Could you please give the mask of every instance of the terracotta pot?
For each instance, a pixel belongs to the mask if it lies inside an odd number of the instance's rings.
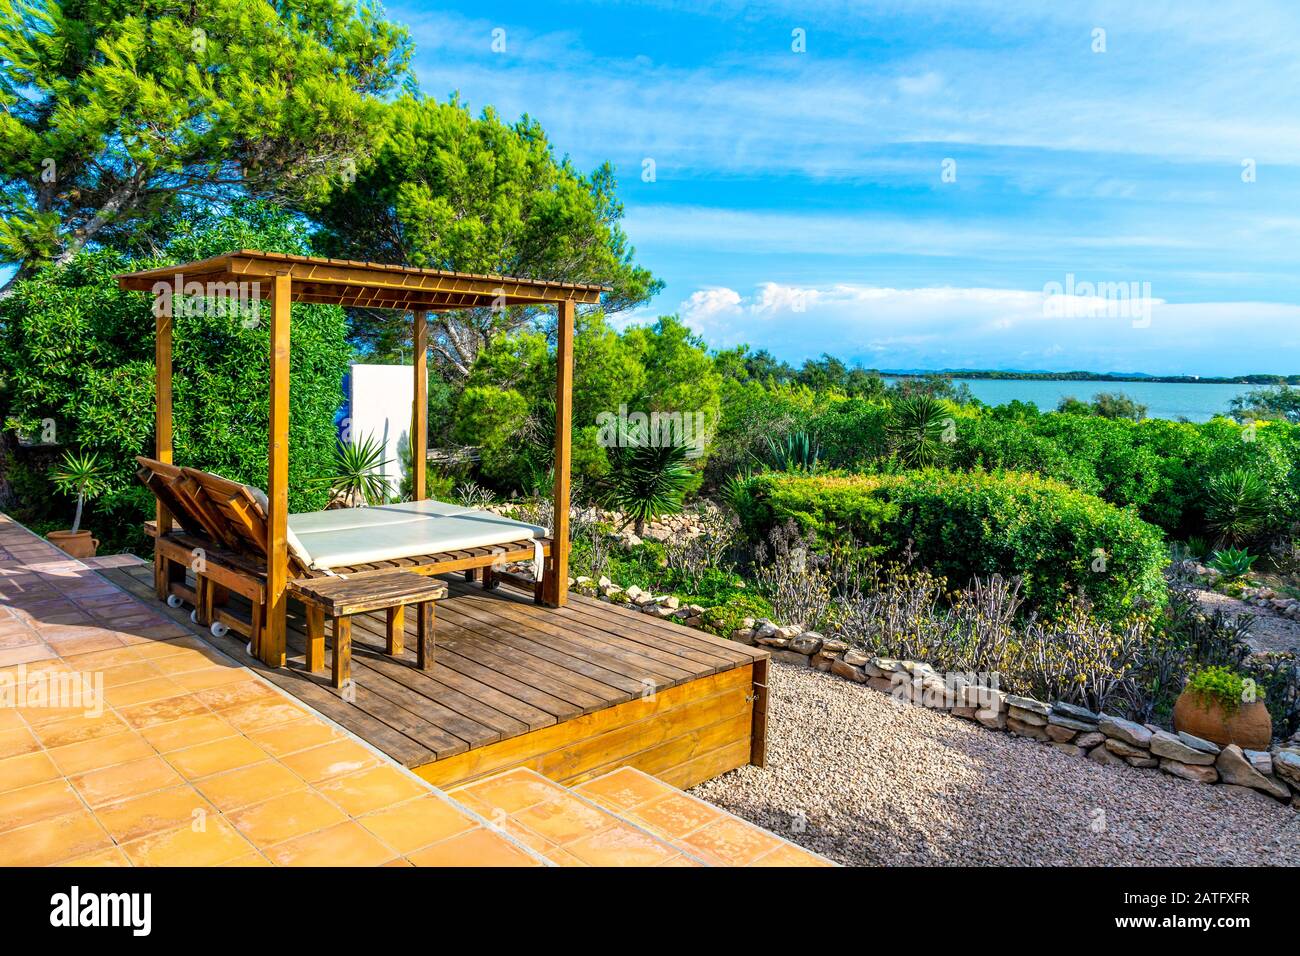
[[[76,558],[87,558],[95,556],[100,543],[98,539],[93,538],[90,532],[82,530],[77,532],[65,531],[52,531],[47,535],[47,539],[70,556]]]
[[[1236,744],[1244,749],[1265,750],[1270,746],[1272,737],[1271,717],[1263,700],[1245,703],[1229,716],[1218,702],[1184,690],[1177,700],[1173,712],[1173,728],[1222,745]]]

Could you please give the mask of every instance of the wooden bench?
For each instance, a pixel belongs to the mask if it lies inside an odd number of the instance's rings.
[[[432,667],[436,616],[434,602],[447,596],[447,586],[439,580],[408,571],[393,571],[350,579],[335,577],[301,578],[289,582],[289,592],[303,603],[307,613],[307,639],[306,662],[309,671],[319,672],[324,666],[324,618],[331,618],[334,643],[332,671],[333,686],[341,689],[350,677],[351,642],[351,615],[382,610],[387,611],[386,648],[389,655],[400,655],[404,648],[405,606],[417,604],[418,622],[417,667],[424,672]]]

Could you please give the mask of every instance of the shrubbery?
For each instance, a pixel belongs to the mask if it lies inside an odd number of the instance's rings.
[[[175,237],[162,256],[136,259],[108,250],[82,254],[66,267],[48,269],[16,284],[11,295],[0,301],[0,364],[4,371],[4,410],[7,428],[40,437],[44,419],[52,419],[58,445],[97,452],[110,468],[107,491],[87,507],[85,525],[104,541],[104,551],[146,547],[140,524],[153,510],[153,496],[136,481],[134,455],[153,453],[154,411],[154,320],[149,296],[119,291],[115,275],[172,262],[195,260],[239,247],[296,253],[306,252],[305,239],[292,217],[257,206],[244,206],[233,216],[198,223],[174,222]],[[178,316],[173,342],[175,461],[265,487],[269,420],[269,327],[264,320],[250,328],[229,313]],[[323,507],[329,493],[309,480],[329,473],[335,442],[334,415],[341,403],[341,379],[349,356],[342,308],[294,305],[292,323],[289,483],[290,509],[305,512]],[[70,524],[74,501],[55,494],[46,473],[48,455],[40,449],[16,449],[5,463],[5,475],[19,503],[15,516],[40,532]]]
[[[1132,513],[1058,482],[1027,474],[928,470],[876,476],[837,474],[806,476],[770,473],[751,477],[737,503],[747,534],[759,541],[776,526],[792,520],[822,548],[853,547],[889,561],[913,558],[917,564],[961,587],[974,576],[1020,576],[1026,600],[1043,611],[1057,608],[1074,591],[1082,592],[1100,613],[1115,620],[1143,607],[1163,603],[1166,549],[1159,531]]]

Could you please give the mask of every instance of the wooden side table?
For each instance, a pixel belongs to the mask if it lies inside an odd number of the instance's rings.
[[[326,577],[297,579],[289,583],[289,592],[303,603],[307,611],[307,669],[315,673],[324,667],[324,618],[331,618],[334,641],[332,672],[333,686],[340,689],[350,677],[351,615],[383,610],[387,612],[387,653],[396,656],[404,652],[405,607],[417,605],[418,622],[417,667],[427,671],[433,664],[434,630],[436,621],[435,602],[447,596],[447,586],[437,579],[403,570],[352,578]]]

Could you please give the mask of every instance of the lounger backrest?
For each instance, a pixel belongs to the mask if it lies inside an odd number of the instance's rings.
[[[221,516],[228,531],[238,542],[237,550],[254,555],[264,560],[266,556],[267,518],[265,510],[245,485],[197,469],[183,468],[182,475],[211,508]]]
[[[203,513],[202,508],[177,485],[182,478],[181,469],[176,466],[139,455],[136,460],[140,466],[136,473],[139,480],[154,493],[160,502],[186,532],[218,541],[224,541]]]

